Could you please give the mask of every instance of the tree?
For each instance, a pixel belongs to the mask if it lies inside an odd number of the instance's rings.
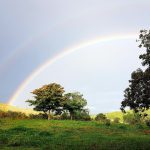
[[[128,107],[135,112],[140,112],[138,113],[143,114],[144,111],[149,109],[150,107],[150,31],[145,30],[141,30],[140,33],[139,38],[140,46],[139,44],[140,49],[142,47],[146,48],[146,53],[140,55],[139,57],[142,61],[142,65],[145,67],[142,71],[142,69],[138,69],[131,74],[131,80],[129,80],[129,86],[124,92],[124,99],[121,104],[121,109],[124,113],[125,112],[125,108]],[[144,117],[145,116],[148,114],[144,113]]]
[[[78,92],[73,92],[75,93],[69,93],[65,94],[65,97],[66,101],[64,105],[64,109],[69,111],[71,120],[72,120],[75,113],[76,111],[80,112],[78,111],[82,111],[87,104],[87,102],[83,97],[83,95]]]
[[[25,102],[31,103],[29,104],[34,106],[34,110],[39,111],[43,111],[43,112],[48,114],[48,120],[50,120],[50,115],[51,111],[56,113],[60,113],[62,111],[64,102],[65,100],[63,96],[64,92],[65,92],[63,87],[61,85],[54,83],[50,83],[52,84],[45,85],[40,88],[36,89],[32,92],[34,95],[34,100],[28,100]]]
[[[100,113],[96,115],[95,120],[98,121],[102,121],[102,122],[106,120],[107,118],[105,114],[101,113]]]
[[[75,111],[73,116],[75,120],[79,120],[90,121],[91,119],[90,114],[89,116],[89,111],[86,109],[82,109],[84,110]]]

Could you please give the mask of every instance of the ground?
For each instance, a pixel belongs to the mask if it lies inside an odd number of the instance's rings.
[[[38,150],[42,149],[49,150],[47,149],[54,150],[105,150],[109,149],[114,150],[141,150],[148,150],[150,147],[150,137],[149,128],[145,126],[144,127],[140,125],[132,126],[121,124],[112,124],[109,126],[107,126],[98,122],[92,121],[77,121],[63,120],[65,121],[59,120],[20,120],[0,119],[0,149],[16,150],[33,149]]]

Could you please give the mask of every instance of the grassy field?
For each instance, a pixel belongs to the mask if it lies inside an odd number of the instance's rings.
[[[29,109],[21,108],[9,105],[8,104],[0,103],[0,110],[5,111],[11,111],[22,112],[28,115],[29,114],[37,114],[39,113],[33,110],[34,109]]]
[[[89,122],[84,121],[54,120],[20,120],[0,119],[0,149],[5,149],[12,150],[10,149],[21,150],[27,149],[36,150],[40,149],[51,150],[108,150],[148,150],[150,147],[150,136],[149,131],[150,131],[147,127],[137,126],[132,126],[121,124],[112,124],[111,126],[107,126],[98,122],[92,121],[87,121]]]

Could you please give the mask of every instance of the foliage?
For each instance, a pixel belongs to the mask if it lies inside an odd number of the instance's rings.
[[[105,123],[106,126],[110,126],[111,124],[111,120],[109,119],[105,119],[104,123]]]
[[[0,118],[5,118],[18,119],[27,119],[28,117],[25,113],[12,111],[5,111],[7,112],[0,110]]]
[[[106,120],[107,119],[105,114],[101,113],[100,113],[96,115],[95,120],[98,121],[102,121],[102,122]]]
[[[61,115],[61,119],[63,120],[67,120],[70,119],[69,113],[65,112],[64,111]]]
[[[124,123],[135,125],[136,124],[141,124],[142,123],[142,119],[140,114],[136,113],[126,113],[123,117]]]
[[[150,127],[150,119],[147,119],[145,122],[148,127]]]
[[[53,111],[51,112],[56,112],[57,114],[61,113],[63,105],[65,100],[63,96],[64,92],[64,88],[60,85],[55,83],[50,83],[52,84],[45,85],[38,89],[35,89],[32,93],[34,94],[34,98],[36,99],[32,100],[27,100],[27,102],[31,103],[29,104],[34,106],[34,110],[39,111],[43,111],[44,113],[48,113],[48,119],[50,119],[50,112]]]
[[[149,31],[147,30],[141,30],[140,33],[139,37],[140,45],[139,46],[140,48],[143,47],[146,49],[146,53],[145,54],[141,54],[139,58],[142,60],[142,64],[143,66],[147,66],[150,67],[150,29]]]
[[[75,93],[69,93],[65,94],[65,98],[66,100],[64,104],[64,110],[65,110],[69,111],[71,119],[73,119],[74,116],[76,111],[79,111],[77,112],[84,110],[84,108],[87,104],[87,102],[83,97],[83,95],[78,92],[73,92]]]
[[[125,112],[125,108],[128,107],[136,112],[144,112],[144,111],[149,109],[150,107],[150,69],[150,31],[145,30],[141,30],[140,32],[139,39],[140,44],[139,46],[140,48],[143,47],[146,49],[146,53],[140,55],[139,57],[142,61],[142,65],[146,68],[144,69],[146,70],[138,69],[131,74],[131,80],[129,80],[129,86],[124,92],[124,99],[121,104],[121,109],[124,113]],[[143,115],[146,116],[146,114]]]
[[[113,121],[115,123],[119,123],[120,122],[120,118],[116,117],[115,117]]]
[[[40,114],[29,114],[29,119],[47,119],[47,115],[42,113],[38,113]]]
[[[76,120],[90,121],[91,119],[91,118],[88,111],[87,110],[83,110],[81,111],[75,111],[73,118]]]

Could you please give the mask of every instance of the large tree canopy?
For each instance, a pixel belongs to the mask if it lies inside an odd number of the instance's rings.
[[[149,109],[150,107],[150,31],[145,30],[141,30],[140,32],[139,39],[140,44],[139,46],[140,48],[143,47],[147,50],[146,51],[145,53],[140,55],[139,57],[142,61],[142,65],[144,66],[144,69],[138,69],[131,74],[131,80],[129,80],[129,87],[125,90],[124,99],[121,104],[121,110],[125,112],[125,108],[128,107],[136,112],[144,112],[144,111]]]
[[[48,119],[50,119],[50,111],[60,112],[61,111],[64,104],[65,99],[64,99],[63,95],[65,91],[64,92],[64,88],[60,85],[55,83],[50,83],[52,84],[45,85],[40,88],[36,89],[32,92],[34,95],[34,100],[27,100],[27,102],[31,103],[29,104],[34,106],[34,110],[39,111],[43,111],[44,113],[48,113]]]

